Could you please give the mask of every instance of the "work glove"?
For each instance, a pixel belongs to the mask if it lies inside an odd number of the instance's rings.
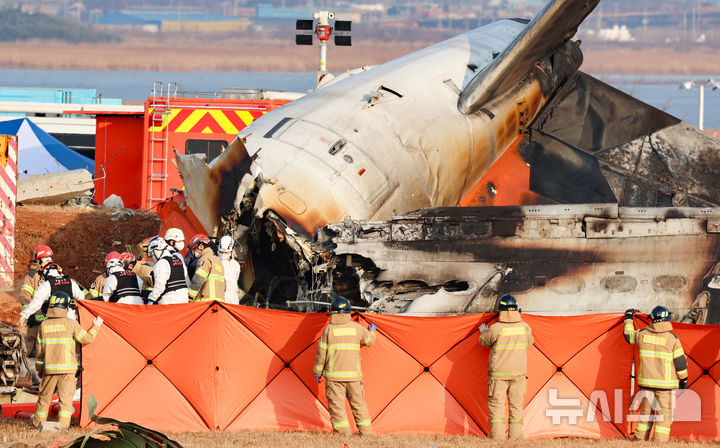
[[[27,326],[27,320],[25,317],[21,316],[18,321],[17,324],[18,327],[23,327]]]
[[[687,389],[688,383],[687,377],[679,380],[679,388],[682,389]]]
[[[625,315],[624,319],[633,319],[634,314],[638,312],[638,310],[632,308],[625,310]]]
[[[375,323],[370,323],[368,327],[368,330],[373,331],[374,331],[378,328],[377,327]]]
[[[321,378],[320,376],[316,376],[315,378],[317,382],[317,383],[321,383]]]
[[[93,325],[99,328],[100,327],[102,326],[104,321],[103,320],[100,316],[96,316],[94,320],[93,321]]]
[[[488,326],[485,322],[478,327],[481,333],[487,331],[489,327]]]

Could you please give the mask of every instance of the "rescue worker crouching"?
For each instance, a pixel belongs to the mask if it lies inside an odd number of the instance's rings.
[[[323,331],[318,347],[313,369],[313,373],[318,383],[323,375],[326,379],[326,393],[333,432],[350,434],[350,426],[345,409],[345,397],[349,401],[357,427],[361,435],[372,435],[371,419],[364,398],[360,352],[361,345],[370,346],[376,341],[376,324],[370,324],[367,329],[351,320],[350,312],[352,307],[345,297],[339,296],[332,300],[330,322]]]
[[[170,247],[167,244],[164,239],[160,237],[156,237],[151,240],[148,246],[148,254],[157,260],[153,268],[153,288],[146,301],[151,304],[167,304],[188,303],[188,284],[187,271],[184,263],[180,255]]]
[[[63,291],[58,291],[50,297],[47,319],[41,324],[36,344],[36,351],[38,355],[36,361],[37,370],[42,378],[38,400],[32,422],[36,426],[47,420],[49,407],[54,393],[58,394],[60,407],[59,416],[59,426],[64,429],[70,427],[70,420],[73,413],[73,398],[76,387],[76,373],[78,366],[76,350],[76,342],[83,344],[92,343],[104,321],[99,316],[94,319],[92,328],[86,332],[76,320],[68,318],[68,312],[71,306],[72,300],[68,294]]]
[[[651,428],[654,420],[653,442],[664,442],[669,440],[673,414],[672,406],[674,390],[678,388],[687,389],[687,363],[682,346],[677,336],[672,333],[671,313],[665,306],[656,306],[649,315],[652,322],[646,329],[635,330],[633,318],[637,310],[629,309],[625,311],[624,330],[624,338],[629,344],[639,346],[639,363],[637,378],[639,390],[635,398],[641,400],[639,415],[651,417],[639,420],[635,430],[635,438],[641,440],[648,440]],[[652,417],[653,409],[658,412]]]
[[[102,292],[104,288],[105,281],[107,280],[107,274],[106,272],[107,266],[110,260],[119,259],[120,253],[116,251],[112,251],[106,255],[103,266],[103,272],[99,275],[96,278],[91,285],[89,290],[87,292],[85,298],[89,300],[102,300]]]
[[[84,298],[83,292],[76,282],[68,276],[63,274],[60,266],[54,262],[50,262],[44,267],[42,275],[45,280],[37,289],[30,304],[20,313],[19,326],[24,326],[28,320],[30,316],[42,309],[45,316],[49,305],[49,298],[61,291],[66,293],[72,299],[67,314],[70,319],[77,319],[75,300],[80,300]]]
[[[504,294],[500,299],[498,304],[499,316],[498,321],[488,328],[485,323],[480,326],[480,344],[491,349],[488,366],[488,400],[490,435],[491,439],[505,439],[505,403],[507,398],[509,410],[509,438],[512,440],[523,439],[523,404],[527,381],[527,348],[534,343],[530,327],[527,323],[523,322],[515,298],[508,294]]]
[[[196,269],[189,286],[188,290],[189,298],[194,301],[198,302],[211,301],[225,302],[225,290],[226,286],[222,261],[215,255],[210,245],[210,240],[208,236],[203,234],[196,234],[187,248],[194,253],[197,258]]]
[[[130,304],[143,304],[143,300],[140,294],[142,287],[142,281],[133,273],[127,270],[120,258],[109,262],[106,270],[107,274],[107,278],[103,290],[103,300],[107,302]],[[127,256],[125,260],[130,260]]]

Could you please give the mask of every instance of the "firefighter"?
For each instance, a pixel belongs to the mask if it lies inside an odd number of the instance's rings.
[[[136,275],[127,269],[121,260],[122,258],[110,260],[106,270],[107,274],[107,278],[102,292],[104,301],[108,302],[128,304],[144,304],[140,292],[142,288],[142,281]]]
[[[70,420],[73,413],[73,398],[76,388],[76,373],[78,366],[76,350],[76,342],[83,344],[92,343],[104,321],[98,316],[94,319],[92,328],[86,332],[76,320],[67,317],[72,301],[71,297],[63,291],[57,291],[50,297],[47,318],[41,325],[36,344],[37,359],[36,364],[37,369],[42,378],[38,400],[32,421],[35,426],[39,427],[41,423],[47,420],[49,407],[54,393],[58,393],[60,409],[59,413],[59,424],[61,428],[66,429],[70,426]]]
[[[41,273],[43,265],[52,261],[53,252],[49,246],[45,245],[40,245],[35,248],[33,259],[30,266],[30,270],[26,275],[19,296],[20,302],[24,305],[30,302],[36,290],[41,282],[43,281]]]
[[[240,296],[241,291],[238,282],[241,271],[241,267],[239,263],[233,256],[234,243],[232,237],[225,235],[220,240],[218,247],[218,255],[223,265],[225,281],[225,302],[232,304],[239,304]]]
[[[499,314],[498,322],[489,327],[485,324],[481,324],[479,341],[482,346],[491,349],[488,366],[489,379],[488,384],[488,399],[490,434],[491,438],[504,440],[506,427],[505,420],[505,403],[507,398],[509,409],[509,438],[512,440],[523,439],[523,405],[527,379],[527,348],[534,343],[530,327],[522,320],[516,299],[511,295],[505,294],[500,299],[498,305]]]
[[[188,288],[189,280],[187,276],[187,271],[181,257],[160,237],[155,237],[150,242],[148,246],[148,254],[157,260],[153,268],[153,279],[154,283],[153,288],[146,301],[151,304],[163,304],[188,303]]]
[[[116,251],[112,251],[106,255],[103,266],[103,272],[97,276],[87,292],[85,298],[89,300],[102,300],[102,293],[107,276],[106,270],[109,261],[114,259],[118,259],[121,255]]]
[[[38,245],[35,250],[30,266],[30,270],[26,275],[19,296],[19,300],[25,309],[30,302],[37,289],[44,280],[42,276],[42,269],[47,263],[52,262],[53,252],[49,246],[45,245]],[[27,356],[31,358],[35,356],[35,344],[40,323],[45,319],[44,313],[38,312],[28,317],[28,325],[24,328],[26,332],[25,337],[25,344]],[[30,365],[31,380],[35,386],[41,381],[34,370],[34,366]]]
[[[364,398],[360,353],[361,346],[371,346],[376,340],[376,325],[371,323],[367,329],[351,320],[350,312],[352,307],[346,297],[338,296],[331,303],[331,316],[329,325],[325,327],[319,343],[313,369],[313,374],[319,384],[322,376],[326,377],[326,391],[333,432],[346,434],[350,434],[350,426],[345,409],[345,397],[349,401],[357,427],[361,435],[372,435],[371,419]]]
[[[210,240],[208,236],[203,234],[197,234],[192,238],[188,248],[194,255],[197,258],[196,269],[191,281],[188,291],[190,299],[197,302],[212,301],[225,302],[225,290],[226,286],[222,261],[216,256],[213,250],[210,246]]]
[[[132,268],[132,272],[136,274],[143,282],[143,287],[141,291],[141,296],[146,299],[153,287],[152,273],[153,265],[153,260],[148,253],[148,247],[149,243],[154,237],[150,237],[143,240],[139,245],[141,252],[141,258]]]
[[[637,378],[639,390],[635,400],[641,400],[639,416],[651,416],[648,421],[639,420],[635,430],[635,437],[639,440],[648,440],[651,427],[655,420],[653,442],[668,442],[673,414],[672,406],[674,390],[678,388],[686,390],[688,378],[687,363],[682,346],[678,338],[672,332],[671,313],[665,306],[656,306],[649,315],[652,322],[646,329],[635,330],[633,318],[637,310],[629,309],[625,311],[624,328],[624,337],[629,344],[639,346],[639,365]],[[652,417],[653,410],[658,412]]]
[[[31,315],[41,309],[45,316],[49,305],[49,299],[59,291],[63,291],[73,299],[70,303],[67,314],[70,319],[77,319],[75,300],[80,300],[84,298],[84,293],[77,283],[68,276],[63,274],[61,267],[56,262],[50,262],[44,267],[42,275],[44,280],[35,293],[31,302],[20,314],[19,325],[23,327]]]

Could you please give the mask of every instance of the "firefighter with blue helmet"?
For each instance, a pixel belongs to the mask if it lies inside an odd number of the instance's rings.
[[[330,323],[324,328],[319,344],[312,373],[318,382],[324,376],[326,380],[326,393],[333,432],[346,434],[350,434],[350,424],[346,413],[345,398],[349,401],[357,427],[361,435],[372,435],[371,419],[364,398],[360,352],[361,346],[371,346],[376,340],[376,326],[372,323],[366,328],[351,320],[351,304],[345,297],[337,296],[331,303]]]
[[[671,313],[665,306],[656,306],[649,315],[652,323],[644,329],[636,330],[633,318],[637,310],[629,309],[625,311],[624,328],[624,337],[629,344],[638,346],[639,352],[639,365],[636,371],[639,391],[635,399],[640,401],[639,415],[649,417],[640,419],[635,430],[635,437],[640,440],[648,440],[651,428],[654,424],[653,442],[668,442],[673,415],[672,408],[674,389],[687,389],[687,361],[681,344],[677,336],[672,333]]]
[[[527,349],[533,342],[531,330],[528,324],[522,321],[516,299],[511,295],[505,294],[498,301],[499,318],[497,322],[488,328],[486,324],[481,325],[479,342],[484,347],[491,348],[488,366],[488,402],[490,433],[492,439],[506,439],[505,403],[507,398],[509,409],[509,439],[514,440],[523,438],[523,405],[527,379]]]

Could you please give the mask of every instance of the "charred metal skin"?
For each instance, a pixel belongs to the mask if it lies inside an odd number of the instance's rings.
[[[0,389],[5,388],[12,389],[21,376],[27,375],[26,358],[26,354],[24,342],[24,336],[15,328],[0,321]]]
[[[350,221],[329,225],[336,259],[343,264],[352,253],[352,263],[362,270],[365,260],[373,260],[373,272],[357,285],[357,293],[374,311],[420,315],[448,315],[493,311],[496,298],[505,293],[513,294],[526,312],[549,315],[568,315],[588,313],[617,313],[628,307],[649,311],[659,302],[671,309],[677,321],[720,324],[720,267],[720,209],[665,208],[631,209],[608,204],[590,205],[427,209],[380,222]],[[411,281],[410,288],[397,288]],[[445,287],[452,280],[453,289]]]

